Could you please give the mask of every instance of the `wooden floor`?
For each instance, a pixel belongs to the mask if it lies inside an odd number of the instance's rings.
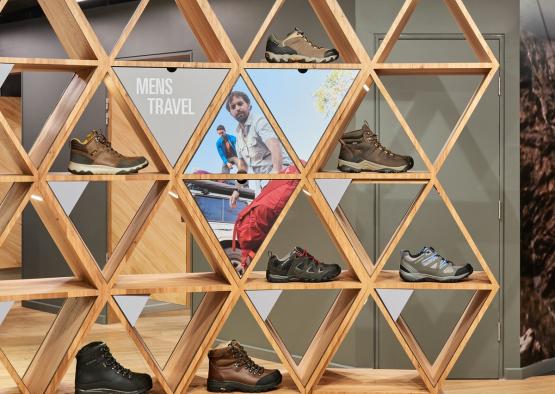
[[[321,394],[330,393],[421,393],[426,392],[422,383],[414,371],[365,370],[347,370],[333,369],[326,374],[316,392]],[[15,304],[0,329],[0,346],[10,359],[18,371],[22,376],[53,319],[54,315],[31,310]],[[137,327],[160,364],[164,364],[189,319],[183,310],[146,313],[138,320]],[[446,383],[445,393],[467,393],[486,394],[531,393],[540,394],[555,393],[555,376],[533,378],[523,381],[471,380],[451,380]],[[150,372],[140,355],[120,324],[106,325],[96,324],[86,341],[101,340],[106,341],[116,357],[123,365],[136,371]],[[5,370],[0,367],[0,394],[19,393]],[[205,392],[204,386],[208,367],[204,364],[190,388],[190,392]],[[72,364],[58,392],[65,394],[74,393],[73,385],[75,365]],[[296,391],[290,379],[286,376],[279,392],[284,393]],[[155,388],[151,393],[162,393],[160,389]],[[272,367],[271,363],[262,362],[265,366]]]

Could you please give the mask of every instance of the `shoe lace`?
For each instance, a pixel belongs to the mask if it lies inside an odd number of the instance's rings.
[[[439,254],[436,250],[431,247],[428,248],[428,249],[431,254],[432,252],[432,256],[435,257],[439,258],[441,259],[440,264],[440,268],[443,269],[446,265],[449,266],[453,266],[454,264],[454,263],[446,259]]]
[[[258,365],[249,357],[247,353],[242,346],[237,343],[230,344],[233,355],[233,357],[237,360],[236,363],[237,366],[245,366],[250,373],[261,375],[264,371],[264,367]]]
[[[308,38],[304,32],[300,30],[295,28],[295,29],[304,40],[310,45],[314,48],[317,49],[321,49],[324,48],[317,45],[316,45]]]
[[[382,145],[378,138],[377,134],[369,130],[364,130],[363,133],[365,139],[374,146],[381,151],[390,156],[394,155],[391,151]]]
[[[118,156],[119,157],[123,157],[120,153],[113,149],[112,145],[104,135],[97,131],[94,131],[94,137],[96,141],[100,144],[104,146],[112,153]]]
[[[127,377],[131,379],[131,373],[130,369],[124,368],[113,356],[107,346],[103,346],[100,350],[102,355],[105,360],[104,364],[109,367],[117,373]]]
[[[317,264],[321,264],[321,262],[313,256],[310,254],[304,249],[297,249],[296,251],[296,255],[299,257],[305,257],[314,262]]]

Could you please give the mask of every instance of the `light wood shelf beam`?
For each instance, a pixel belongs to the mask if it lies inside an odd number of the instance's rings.
[[[493,67],[493,63],[381,63],[375,65],[376,73],[380,76],[415,75],[486,75]]]
[[[425,290],[491,290],[495,287],[489,280],[485,272],[481,271],[476,271],[466,280],[460,282],[454,283],[422,282],[406,282],[401,279],[397,270],[382,270],[377,276],[373,284],[376,288],[383,289],[402,289]]]
[[[82,298],[70,298],[65,301],[63,306],[49,331],[23,377],[23,381],[31,393],[38,393],[49,392],[44,389],[48,387],[69,348],[72,341],[79,331],[94,303],[96,297],[84,297]]]
[[[125,295],[163,293],[200,292],[219,292],[223,291],[228,292],[232,290],[231,285],[219,276],[214,273],[177,273],[175,274],[152,274],[130,275],[120,275],[117,279],[111,291],[111,295]]]
[[[190,68],[199,69],[231,69],[234,65],[231,63],[199,62],[187,62],[165,61],[156,61],[134,60],[115,60],[113,67],[127,67],[150,68],[185,68],[192,69]]]
[[[93,287],[77,278],[71,277],[61,277],[59,278],[30,279],[6,280],[0,281],[0,302],[9,301],[16,301],[42,299],[64,298],[87,297],[97,296],[99,292]]]
[[[181,179],[186,180],[213,180],[217,181],[222,180],[271,180],[275,179],[280,180],[301,180],[301,174],[258,174],[254,173],[242,174],[199,174],[185,173],[180,176]]]
[[[331,171],[329,172],[320,172],[314,173],[311,177],[315,179],[350,179],[356,183],[412,183],[425,184],[432,178],[432,174],[428,172],[417,172],[395,173],[379,173],[371,172],[351,173],[347,173],[335,171]]]
[[[104,182],[111,181],[117,182],[134,181],[169,181],[173,177],[169,174],[149,172],[142,172],[134,174],[106,175],[82,175],[72,174],[68,172],[53,172],[47,174],[46,179],[48,181],[65,181],[69,182],[82,181],[89,181],[93,182],[100,181]]]
[[[11,72],[16,73],[28,71],[39,71],[62,72],[75,72],[93,68],[98,66],[99,62],[95,60],[67,59],[43,58],[29,58],[7,57],[0,57],[0,63],[15,64]]]
[[[245,63],[244,68],[248,71],[251,69],[294,69],[303,70],[308,69],[331,70],[362,70],[362,65],[358,63],[328,63],[324,64],[314,63],[274,63],[256,62],[251,63]]]
[[[263,290],[280,289],[284,290],[327,289],[359,289],[363,287],[363,284],[355,278],[353,276],[351,272],[343,270],[341,274],[335,279],[331,281],[319,283],[304,283],[300,282],[280,283],[272,283],[267,281],[265,271],[255,271],[250,274],[245,284],[244,291],[259,290]]]

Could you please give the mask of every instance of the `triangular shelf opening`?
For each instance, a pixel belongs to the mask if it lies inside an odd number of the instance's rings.
[[[446,61],[459,62],[491,62],[493,57],[482,36],[462,3],[457,1],[447,1],[441,7],[436,5],[441,2],[435,0],[409,0],[404,2],[389,31],[381,43],[374,59],[377,63],[394,62],[415,62],[412,58],[408,59],[400,54],[412,53],[412,47],[420,55],[425,55],[425,62],[441,63]],[[445,26],[434,26],[439,30],[447,29],[458,23],[458,31],[464,33],[466,40],[457,49],[458,54],[453,58],[450,53],[448,59],[442,56],[440,52],[435,49],[433,44],[425,44],[412,40],[405,42],[399,39],[400,33],[418,31],[415,27],[422,23],[423,18],[446,22]],[[417,57],[416,61],[423,61]]]
[[[341,19],[344,24],[349,24],[349,20],[339,5],[320,2],[277,0],[269,11],[254,39],[244,55],[244,61],[255,63],[266,63],[265,53],[266,43],[270,35],[281,41],[296,29],[303,32],[306,37],[317,46],[337,50],[340,54],[336,62],[343,63],[355,63],[361,60],[355,51],[356,43],[348,39],[342,25],[338,24],[336,18]],[[303,31],[307,26],[311,26],[309,30]],[[325,21],[326,25],[322,25]]]
[[[484,98],[475,93],[488,86],[489,80],[480,75],[396,75],[394,76],[379,76],[384,88],[380,92],[378,103],[378,123],[377,128],[380,134],[380,142],[395,153],[404,154],[409,154],[416,159],[418,155],[402,127],[408,127],[412,132],[429,159],[433,162],[438,158],[443,161],[457,140],[462,130],[474,112],[468,109],[479,100],[498,100],[497,91],[491,85]],[[413,171],[423,171],[427,169],[421,160],[415,160],[415,166]],[[493,119],[493,114],[489,122],[494,125],[497,118]],[[402,116],[402,123],[398,120]],[[480,119],[486,118],[483,114]]]
[[[293,202],[287,214],[262,252],[261,257],[252,273],[247,278],[247,288],[257,288],[267,286],[264,271],[268,263],[270,253],[283,260],[291,253],[301,253],[293,251],[296,248],[303,249],[317,261],[329,264],[338,264],[341,268],[342,273],[329,282],[321,283],[299,283],[302,288],[313,286],[317,289],[319,285],[326,285],[330,288],[357,288],[359,283],[356,272],[353,268],[354,263],[345,258],[341,251],[332,240],[328,232],[322,227],[318,212],[310,201],[307,190],[303,190]],[[296,283],[290,283],[291,287]]]
[[[246,181],[190,180],[184,181],[203,222],[203,226],[211,232],[214,240],[221,248],[221,252],[226,256],[229,267],[242,277],[252,261],[259,258],[262,252],[260,248],[266,240],[274,231],[275,223],[281,222],[287,208],[295,197],[299,193],[298,180],[278,180],[255,179]],[[264,202],[271,201],[274,205],[265,207]],[[252,208],[260,205],[262,208]],[[235,234],[235,246],[233,240]]]
[[[279,135],[274,129],[244,79],[240,77],[234,85],[211,125],[203,134],[203,139],[188,164],[185,172],[194,174],[219,173],[235,173],[239,170],[258,174],[282,171],[294,163],[291,156],[284,146]],[[274,159],[274,155],[279,155],[281,159]]]
[[[32,53],[34,58],[52,58],[65,59],[69,58],[94,59],[94,53],[83,32],[84,28],[79,26],[82,15],[73,16],[67,7],[63,7],[61,1],[52,1],[53,4],[43,10],[38,0],[31,0],[22,5],[20,1],[14,0],[3,1],[4,7],[0,9],[0,16],[4,23],[2,53],[3,57],[14,57],[23,58],[28,57]],[[25,39],[15,23],[11,29],[7,23],[21,20],[21,14],[30,15],[35,19],[37,33],[41,35],[41,41],[35,41],[31,35]],[[72,35],[66,34],[67,29],[72,29]],[[48,41],[48,45],[41,44]]]
[[[134,13],[112,53],[117,54],[119,59],[124,61],[128,59],[139,60],[136,55],[153,54],[158,54],[157,60],[175,61],[226,62],[230,61],[226,48],[220,40],[224,41],[225,32],[210,7],[201,7],[198,3],[185,0],[157,0],[155,1],[143,1],[139,3]],[[145,43],[141,33],[154,29],[159,33],[155,39]],[[172,40],[166,37],[179,37],[180,46],[176,47],[171,45]]]
[[[378,288],[376,292],[376,301],[386,320],[413,365],[421,372],[424,382],[430,390],[435,389],[445,378],[460,355],[459,349],[463,348],[482,317],[480,313],[487,308],[492,299],[490,290],[442,292],[442,297],[437,297],[437,292],[429,291],[417,291],[410,295],[409,300],[397,298],[402,304],[399,308],[403,311],[398,315],[392,316],[391,311],[399,312],[391,302],[387,305],[385,301],[391,298],[387,293]],[[397,354],[400,349],[395,345],[395,350],[389,346],[387,351],[379,352],[379,363],[386,368],[395,360],[395,368],[399,366]],[[381,330],[383,337],[379,343],[396,343],[388,330]],[[434,334],[430,337],[430,327],[434,327]],[[396,292],[402,291],[409,292],[413,290],[396,290]],[[403,367],[411,365],[407,363]]]
[[[155,293],[145,296],[147,301],[135,322],[129,322],[134,326],[153,356],[160,368],[164,368],[174,350],[184,334],[188,326],[204,296],[204,293],[197,293],[182,292],[178,293]],[[160,327],[164,327],[164,333],[163,338],[160,338],[159,331]],[[120,300],[122,295],[114,298],[122,308]],[[122,296],[132,298],[137,296]]]
[[[247,291],[243,296],[245,302],[275,350],[286,365],[297,383],[306,386],[314,372],[321,358],[329,347],[333,337],[337,338],[338,332],[345,323],[353,309],[358,306],[359,291],[355,289],[344,289],[340,290],[310,290],[312,297],[307,297],[308,291],[303,292],[302,298],[298,292],[290,291],[295,303],[304,303],[311,304],[311,313],[322,314],[321,325],[313,327],[314,331],[306,329],[306,323],[303,319],[297,320],[300,325],[295,328],[289,313],[285,313],[277,304],[282,293],[276,294],[271,297],[266,297],[264,293],[269,292],[276,292],[280,290],[261,290]],[[298,334],[300,329],[305,334]],[[282,305],[286,302],[281,300]]]
[[[424,247],[431,247],[442,257],[458,266],[463,266],[470,263],[474,271],[466,280],[451,284],[456,287],[479,288],[487,289],[493,287],[495,279],[491,274],[486,262],[475,245],[469,234],[465,234],[466,228],[452,205],[447,207],[446,202],[450,202],[442,190],[443,199],[429,183],[422,190],[412,204],[407,214],[409,220],[404,220],[395,231],[391,238],[384,238],[379,240],[380,257],[377,263],[380,268],[386,268],[384,272],[380,274],[379,279],[395,280],[402,282],[395,271],[399,270],[400,252],[407,249],[414,256],[422,252]],[[379,219],[387,228],[389,220],[388,211],[396,208],[390,207],[393,202],[381,197],[380,202]],[[429,217],[434,217],[434,222],[429,221]]]
[[[247,69],[249,76],[299,158],[304,161],[308,161],[312,155],[322,136],[327,129],[349,91],[359,71],[355,69],[351,70],[344,69],[338,70],[325,69],[305,70],[289,69],[285,70],[269,69]],[[283,86],[288,86],[288,90],[284,90]]]

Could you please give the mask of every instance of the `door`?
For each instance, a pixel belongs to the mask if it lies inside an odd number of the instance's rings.
[[[495,77],[438,175],[440,181],[492,271],[499,281],[500,266],[501,222],[498,214],[501,192],[500,158],[503,115],[498,81]],[[481,79],[479,76],[405,76],[399,77],[384,77],[384,83],[429,157],[433,162]],[[415,291],[402,313],[429,360],[433,362],[462,313],[472,294],[465,291]],[[399,269],[400,250],[404,248],[416,252],[426,245],[437,247],[442,256],[459,263],[472,262],[474,269],[480,269],[478,262],[434,190],[423,206],[387,264],[386,269]],[[451,374],[450,378],[499,378],[501,344],[498,337],[498,323],[500,319],[500,301],[498,295],[473,335]],[[379,187],[377,193],[377,243],[382,250],[420,186],[393,185]],[[423,59],[422,47],[426,48],[426,61],[437,61],[434,57],[459,61],[461,52],[468,51],[468,45],[461,35],[409,35],[401,36],[400,45],[403,49],[403,59]],[[376,100],[377,119],[376,127],[385,146],[391,146],[393,151],[409,152],[415,159],[415,169],[424,172],[425,168],[383,98]],[[377,368],[413,368],[384,319],[379,315],[377,335]],[[489,36],[487,41],[497,58],[502,60],[502,36]],[[392,58],[387,61],[395,62],[401,60]]]

